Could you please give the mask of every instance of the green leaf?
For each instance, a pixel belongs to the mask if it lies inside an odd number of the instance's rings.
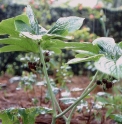
[[[76,50],[81,50],[88,51],[94,54],[99,54],[100,49],[98,49],[100,48],[96,45],[91,44],[93,43],[85,42],[80,43],[74,42],[75,43],[71,42],[71,45],[74,45],[74,48],[71,49]]]
[[[47,34],[47,30],[41,26],[39,24],[39,34],[42,35]]]
[[[0,39],[0,44],[9,44],[9,46],[5,46],[2,48],[0,48],[0,52],[5,52],[16,51],[20,51],[31,52],[38,53],[39,52],[38,49],[38,45],[32,40],[28,38],[22,38],[22,36],[20,40],[20,38],[8,38]]]
[[[98,102],[100,102],[105,105],[110,103],[105,99],[107,98],[103,97],[100,97],[98,96],[96,97]]]
[[[82,26],[84,19],[84,18],[77,17],[73,16],[69,17],[65,17],[59,18],[55,24],[48,32],[48,34],[51,34],[64,35],[64,36],[71,32],[73,32],[77,30]]]
[[[36,109],[35,111],[29,112],[28,117],[29,124],[35,124],[35,119],[37,115],[38,115]]]
[[[100,49],[100,53],[104,54],[106,57],[107,58],[108,58],[115,61],[120,58],[120,57],[122,54],[122,50],[115,42],[113,38],[105,37],[100,37],[102,38],[98,38],[92,42],[94,43],[92,44],[97,44]]]
[[[56,54],[61,54],[62,51],[60,49],[56,48],[50,48],[48,49],[52,51]]]
[[[8,34],[8,35],[16,37],[17,36],[19,36],[19,31],[18,33],[15,29],[14,22],[16,20],[21,20],[27,24],[29,23],[28,20],[27,16],[23,14],[24,15],[21,15],[11,18],[4,20],[0,23],[0,35]]]
[[[69,60],[67,64],[73,64],[82,62],[91,61],[95,61],[99,59],[99,58],[103,56],[102,54],[98,54],[98,55],[91,56],[87,58],[75,58],[71,60]]]
[[[34,33],[31,28],[31,27],[21,20],[15,20],[15,27],[18,32],[27,32]]]
[[[92,44],[98,45],[98,46],[100,49],[99,53],[101,53],[105,55],[106,56],[101,58],[96,62],[95,63],[95,67],[100,71],[104,73],[112,76],[118,79],[121,79],[122,77],[122,49],[120,48],[121,44],[117,45],[119,44],[116,44],[113,38],[103,37],[102,38],[98,38],[92,42],[94,43]]]
[[[1,48],[0,49],[0,53],[4,52],[8,52],[21,51],[26,51],[26,50],[19,46],[13,45],[9,45],[5,46]]]
[[[36,35],[39,35],[39,27],[38,22],[34,15],[33,11],[30,5],[29,4],[26,8],[26,13],[29,19],[30,24],[33,31],[33,33],[34,31]]]
[[[13,124],[13,122],[11,121],[6,113],[7,112],[0,112],[0,119],[2,120],[2,124]]]
[[[113,110],[112,108],[109,108],[106,113],[105,116],[106,118],[110,116],[112,114]]]
[[[64,42],[60,40],[56,39],[48,39],[50,40],[46,39],[48,40],[43,41],[41,44],[43,48],[48,50],[48,49],[52,48],[56,47],[54,48],[66,49],[79,50],[83,50],[88,51],[94,54],[98,54],[99,53],[99,49],[98,46],[94,45],[90,43],[82,42],[84,43],[74,42]]]
[[[52,34],[46,34],[41,37],[45,40],[53,39],[64,40],[71,40],[71,37],[65,37],[67,36],[64,37],[60,35]]]
[[[29,117],[28,119],[28,114],[26,113],[25,108],[20,108],[18,111],[21,116],[22,116],[22,120],[23,124],[29,124],[29,119],[28,121]]]
[[[113,114],[109,116],[114,120],[119,123],[122,123],[122,115],[118,114]]]
[[[78,50],[74,51],[80,53],[75,56],[77,58],[82,58],[95,55],[94,53],[88,51],[80,50]]]
[[[122,41],[118,43],[118,45],[122,50]]]
[[[109,59],[105,57],[101,57],[98,61],[95,62],[95,67],[100,71],[104,73],[112,76],[118,79],[121,79],[122,77],[122,57],[121,57],[116,61]]]

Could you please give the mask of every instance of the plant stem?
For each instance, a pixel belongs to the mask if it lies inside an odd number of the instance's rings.
[[[52,89],[48,75],[45,62],[44,60],[43,51],[42,53],[42,49],[40,46],[40,58],[43,65],[43,70],[47,83],[48,88],[51,98],[52,105],[53,109],[53,115],[52,124],[55,124],[55,118],[57,114],[56,110],[55,101],[56,100],[53,92]]]
[[[92,80],[90,83],[84,91],[78,100],[70,106],[65,110],[63,112],[56,116],[56,118],[60,117],[69,111],[70,109],[74,108],[83,98],[85,98],[97,85],[96,83],[92,87],[91,86],[94,82],[96,78],[97,77],[98,71],[96,73]],[[72,114],[70,115],[71,116]],[[90,87],[91,87],[91,88]],[[89,88],[90,88],[90,89]],[[74,110],[74,109],[73,109]]]
[[[79,99],[65,110],[63,112],[56,116],[56,118],[58,118],[65,114],[66,113],[75,106],[84,98],[98,85],[96,84],[95,84],[91,87],[92,88],[88,90],[85,94],[81,95]]]
[[[97,71],[93,79],[89,84],[85,90],[83,91],[82,95],[86,93],[88,89],[92,86],[96,77],[98,73],[98,71]],[[67,120],[67,123],[65,124],[70,124],[70,121],[74,111],[75,111],[76,107],[78,103],[72,108],[72,109]]]
[[[62,113],[62,111],[58,103],[57,100],[55,100],[55,103],[56,103],[59,112]],[[65,121],[67,121],[67,117],[64,114],[63,117]],[[56,98],[55,98],[56,99]]]
[[[67,119],[66,124],[70,124],[71,118],[73,114],[74,110],[75,110],[77,105],[75,105],[72,109],[70,113],[68,118]]]
[[[88,89],[93,85],[96,78],[98,74],[98,70],[93,77],[92,81],[91,81],[85,90],[84,90],[82,94],[85,94],[83,93],[87,92]]]

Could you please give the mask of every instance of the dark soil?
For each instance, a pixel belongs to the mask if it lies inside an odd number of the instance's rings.
[[[0,77],[0,84],[1,88],[0,93],[0,110],[3,110],[12,107],[18,108],[19,107],[28,108],[34,106],[33,101],[32,103],[32,98],[37,98],[39,102],[38,101],[37,106],[51,107],[51,103],[49,101],[45,101],[45,97],[46,89],[44,86],[34,86],[33,90],[31,91],[26,92],[22,89],[20,90],[16,90],[17,86],[18,86],[18,82],[14,83],[10,83],[9,80],[11,77],[7,75],[3,75],[5,76]],[[101,109],[99,112],[101,113],[102,117],[101,116],[101,121],[97,121],[93,115],[93,108],[94,97],[93,97],[98,91],[102,91],[102,88],[98,86],[91,94],[91,97],[88,99],[87,100],[89,104],[89,108],[90,112],[87,112],[85,108],[80,112],[75,111],[73,116],[71,120],[71,124],[116,124],[113,120],[109,119],[110,118],[105,119],[105,115],[106,111],[105,109]],[[78,76],[75,76],[71,79],[72,83],[67,83],[67,86],[70,91],[74,88],[80,88],[84,89],[89,83],[89,79],[87,77],[83,76],[82,77]],[[52,117],[50,114],[46,114],[44,115],[40,115],[36,118],[35,123],[36,124],[51,124],[51,121]],[[69,105],[69,104],[67,105],[59,101],[59,98],[63,97],[60,95],[66,90],[63,90],[59,93],[58,93],[56,97],[59,102],[60,106],[62,110],[66,109]],[[83,91],[78,91],[76,92],[71,92],[70,96],[75,98],[79,96],[82,92]],[[64,120],[62,118],[58,118],[56,121],[56,124],[65,124]],[[65,114],[68,115],[68,114],[69,113]]]

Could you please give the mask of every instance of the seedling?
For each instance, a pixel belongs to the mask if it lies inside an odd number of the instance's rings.
[[[17,16],[16,17],[5,20],[0,23],[0,35],[7,34],[9,35],[9,37],[4,39],[0,39],[0,43],[2,44],[6,44],[6,45],[0,48],[0,52],[11,52],[16,51],[31,52],[38,55],[40,59],[41,64],[43,65],[42,69],[45,77],[48,89],[49,94],[51,99],[50,99],[52,106],[52,123],[50,124],[55,124],[57,118],[61,117],[62,116],[67,124],[70,124],[70,121],[72,117],[72,115],[80,101],[86,97],[97,85],[98,84],[94,83],[97,77],[99,71],[108,75],[110,75],[118,79],[122,79],[122,56],[121,58],[122,52],[122,43],[118,44],[115,43],[114,39],[105,37],[94,40],[93,43],[87,42],[77,43],[79,42],[65,42],[63,41],[68,39],[67,35],[71,32],[73,32],[77,30],[82,26],[84,18],[76,17],[74,16],[61,18],[57,20],[54,26],[49,30],[44,29],[43,27],[39,25],[30,6],[28,5],[26,9],[26,14]],[[53,93],[52,86],[49,79],[46,66],[46,62],[49,62],[50,59],[46,60],[43,52],[44,50],[48,51],[52,51],[56,54],[60,54],[61,53],[61,49],[67,49],[78,50],[79,52],[74,59],[70,60],[67,64],[72,64],[87,61],[94,61],[94,64],[97,70],[98,70],[90,83],[80,96],[73,104],[63,111],[61,109],[55,97],[55,94]],[[18,109],[17,111],[20,116],[22,115],[23,124],[34,124],[34,119],[37,114],[31,115],[28,113],[35,113],[35,111],[26,111],[26,110],[22,108],[23,109]],[[13,116],[10,116],[10,113],[6,113],[9,111],[5,110],[0,112],[0,117],[3,122],[1,123],[5,124],[8,123],[10,124],[14,123]],[[36,65],[33,63],[29,63],[30,68],[35,70],[36,72]],[[71,110],[69,116],[67,117],[64,115],[70,110]],[[33,121],[29,120],[28,118],[33,119]]]

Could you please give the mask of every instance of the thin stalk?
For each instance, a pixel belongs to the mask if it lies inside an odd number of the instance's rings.
[[[87,87],[83,92],[82,94],[83,94],[93,85],[96,78],[98,74],[98,71],[97,71],[94,76],[92,80]]]
[[[52,105],[53,109],[53,115],[52,124],[55,124],[54,120],[55,121],[56,114],[57,115],[55,103],[55,97],[51,87],[50,81],[48,75],[46,68],[46,64],[45,63],[43,54],[42,49],[40,46],[40,58],[43,65],[43,70],[47,83],[48,88],[51,98]]]
[[[93,84],[95,79],[94,78],[96,78],[96,77],[98,73],[98,71],[97,71],[92,81],[91,81],[87,87],[83,92],[82,95],[86,93],[88,90]],[[70,121],[74,111],[75,111],[76,107],[78,103],[72,108],[72,109],[67,120],[67,123],[65,124],[70,124]]]
[[[98,85],[96,84],[95,84],[91,87],[92,88],[88,90],[85,94],[81,95],[79,99],[65,110],[63,112],[56,116],[56,118],[58,118],[62,116],[75,106],[84,98]]]
[[[71,119],[74,111],[75,111],[77,105],[75,105],[72,109],[70,113],[68,118],[67,119],[66,124],[70,124]]]
[[[82,99],[85,98],[97,85],[96,83],[93,85],[94,82],[96,78],[98,73],[98,70],[90,83],[84,91],[80,97],[76,102],[71,105],[71,106],[69,106],[66,110],[63,111],[63,112],[56,116],[56,118],[60,117],[69,111],[71,109],[76,106]],[[93,85],[93,86],[92,85]],[[92,86],[92,87],[91,86]],[[90,87],[91,87],[91,88]],[[90,89],[89,89],[90,88]]]
[[[52,91],[52,90],[49,79],[46,69],[44,58],[41,47],[40,50],[40,55],[41,59],[43,62],[42,61],[44,74],[45,75],[48,87],[51,97],[52,101],[52,103],[54,111],[56,111],[56,110],[55,103],[57,107],[59,112],[61,113],[62,111],[55,97],[53,92]],[[67,120],[66,116],[64,115],[63,117],[65,121]],[[56,114],[55,113],[55,115],[56,115]]]
[[[62,111],[58,103],[57,100],[55,100],[55,103],[56,103],[59,112],[62,113]],[[67,121],[67,117],[64,114],[63,117],[65,121]],[[56,99],[56,98],[55,98]]]

